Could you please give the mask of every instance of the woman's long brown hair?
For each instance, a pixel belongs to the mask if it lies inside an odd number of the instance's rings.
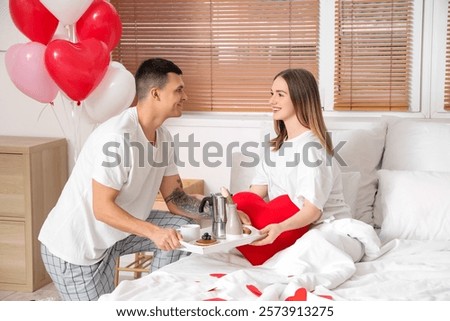
[[[287,69],[277,74],[274,78],[282,77],[286,82],[289,89],[289,94],[293,104],[297,118],[302,126],[311,130],[313,134],[317,137],[325,148],[329,155],[333,155],[333,149],[331,140],[327,132],[326,126],[323,118],[318,87],[316,80],[312,73],[304,69]],[[287,138],[287,131],[284,122],[280,120],[274,120],[274,128],[277,136],[270,141],[271,145],[275,151],[280,149],[283,143]]]

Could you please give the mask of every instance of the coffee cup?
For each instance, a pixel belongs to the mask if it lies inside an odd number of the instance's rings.
[[[188,242],[191,241],[200,239],[200,225],[198,224],[185,224],[180,227],[180,232],[183,238],[183,240]]]

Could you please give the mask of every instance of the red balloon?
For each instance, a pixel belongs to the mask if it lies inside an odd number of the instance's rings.
[[[84,40],[92,37],[105,43],[108,47],[110,51],[116,47],[120,40],[122,33],[122,24],[119,16],[113,5],[106,1],[102,0],[95,0],[75,24],[77,36],[79,40]]]
[[[32,41],[41,43],[47,45],[55,32],[59,23],[56,17],[38,0],[9,0],[9,8],[12,19],[17,28],[27,37]]]
[[[47,45],[44,58],[46,67],[51,77],[63,92],[69,97],[75,101],[79,101],[83,100],[98,86],[106,72],[110,61],[110,56],[106,44],[91,37],[90,39],[76,43],[58,39],[51,42]]]

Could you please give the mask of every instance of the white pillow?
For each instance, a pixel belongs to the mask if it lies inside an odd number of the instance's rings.
[[[350,207],[351,211],[352,217],[355,217],[357,196],[358,192],[360,179],[361,175],[359,172],[343,172],[341,174],[342,178],[343,192],[345,203]]]
[[[450,124],[433,122],[429,120],[417,120],[405,119],[394,117],[385,117],[386,121],[388,125],[386,137],[386,145],[382,163],[382,168],[392,170],[410,170],[433,171],[441,171],[450,172]]]
[[[450,241],[450,173],[446,172],[416,171],[403,171],[381,170],[378,172],[379,180],[379,187],[375,205],[375,213],[382,218],[380,237],[385,242],[395,239],[428,240],[433,240]]]
[[[366,223],[373,225],[373,207],[377,186],[377,171],[380,167],[381,159],[384,147],[386,131],[386,124],[380,122],[367,129],[343,130],[334,130],[330,131],[332,140],[337,153],[335,157],[339,156],[346,163],[341,165],[341,172],[358,172],[361,174],[356,199],[356,208],[353,218],[358,219]],[[343,143],[342,148],[339,148],[341,142]]]
[[[251,156],[246,156],[239,152],[232,152],[232,163],[230,179],[230,193],[236,193],[241,191],[245,191],[249,190],[252,180],[255,175],[257,165],[253,164],[254,160]]]

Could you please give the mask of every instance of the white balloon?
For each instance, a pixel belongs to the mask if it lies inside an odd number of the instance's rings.
[[[63,25],[71,25],[78,21],[79,19],[85,12],[91,4],[92,4],[93,0],[39,0]]]
[[[84,100],[86,112],[91,119],[97,123],[101,123],[110,118],[118,114],[130,106],[133,101],[136,92],[134,76],[122,65],[116,62],[111,62],[104,77],[100,83],[88,97]]]
[[[126,70],[125,66],[122,66],[124,65],[120,63],[115,61],[111,61],[110,66],[117,68],[118,68]]]

